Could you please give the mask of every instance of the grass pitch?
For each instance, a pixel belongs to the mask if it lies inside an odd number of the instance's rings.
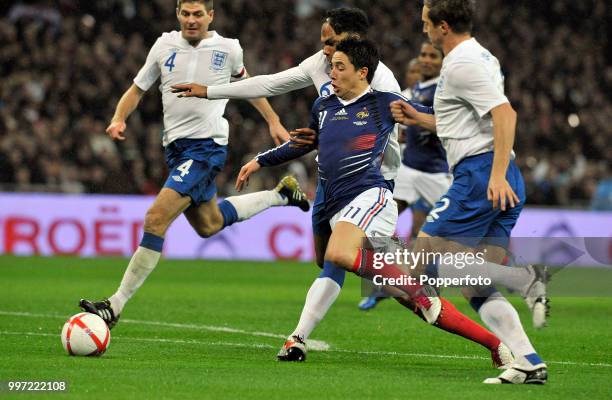
[[[266,398],[301,398],[457,399],[526,398],[549,399],[610,398],[612,391],[612,298],[553,297],[553,313],[547,328],[538,332],[531,328],[529,314],[520,299],[515,302],[534,345],[549,364],[549,384],[545,386],[492,386],[481,384],[482,380],[499,373],[490,367],[489,354],[477,345],[428,326],[391,300],[383,302],[375,310],[365,313],[356,308],[360,295],[359,280],[349,276],[340,297],[311,337],[329,343],[329,351],[309,352],[306,363],[278,363],[275,358],[285,336],[292,331],[299,317],[307,289],[320,270],[314,265],[285,262],[268,263],[164,260],[125,309],[120,322],[113,330],[109,351],[101,358],[68,357],[64,352],[59,337],[62,325],[69,316],[78,312],[76,305],[80,297],[97,299],[112,294],[119,282],[128,261],[120,259],[32,258],[0,257],[0,380],[66,380],[69,385],[68,392],[41,395],[56,398],[119,399],[128,398]],[[451,298],[470,317],[478,318],[463,299]],[[0,397],[23,398],[29,395],[0,392]],[[611,281],[612,274],[597,272],[597,279]]]

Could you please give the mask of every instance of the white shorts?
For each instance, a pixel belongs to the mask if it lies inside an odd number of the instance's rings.
[[[379,188],[372,188],[360,194],[341,210],[332,217],[330,223],[332,230],[338,222],[347,222],[353,224],[363,231],[369,237],[390,237],[394,234],[398,217],[397,203],[393,199],[393,193],[387,189]]]
[[[429,173],[420,171],[406,166],[402,164],[398,171],[398,174],[395,180],[394,199],[406,201],[409,204],[415,204],[421,197],[432,206],[448,191],[452,182],[452,175],[448,173]]]

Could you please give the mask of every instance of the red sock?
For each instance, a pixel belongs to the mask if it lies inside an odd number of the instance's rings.
[[[442,304],[442,309],[439,317],[435,325],[439,328],[448,332],[458,335],[475,342],[485,347],[490,350],[495,350],[501,342],[494,334],[486,329],[457,310],[454,305],[444,298],[440,297]]]
[[[374,251],[367,249],[359,249],[357,256],[354,262],[352,272],[363,278],[370,280],[373,280],[374,276],[380,275],[385,278],[395,279],[395,284],[389,286],[393,286],[401,290],[413,298],[424,297],[416,293],[423,287],[415,278],[413,283],[408,283],[407,279],[409,276],[406,272],[402,271],[397,265],[384,262],[383,260],[378,262],[383,264],[381,269],[374,268]]]

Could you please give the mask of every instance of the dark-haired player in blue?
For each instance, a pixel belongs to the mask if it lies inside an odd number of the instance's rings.
[[[339,43],[332,58],[331,83],[335,94],[319,98],[313,106],[310,126],[317,134],[317,143],[307,146],[300,146],[290,142],[261,154],[242,168],[236,182],[236,187],[239,191],[251,175],[262,167],[277,165],[306,154],[318,148],[319,171],[324,191],[324,216],[329,219],[332,231],[325,255],[325,260],[367,279],[380,275],[387,278],[400,278],[406,275],[394,264],[386,264],[382,270],[376,270],[369,255],[361,249],[363,240],[368,237],[389,237],[394,233],[397,220],[397,207],[392,197],[392,183],[386,180],[381,172],[381,161],[395,124],[388,105],[393,101],[404,98],[400,94],[372,90],[369,85],[378,63],[378,53],[374,44],[367,40],[348,39]],[[478,342],[495,352],[494,360],[498,365],[502,363],[497,352],[502,345],[497,337],[460,313],[447,300],[430,295],[432,289],[417,284],[392,283],[395,294],[412,301],[420,311],[424,319],[440,328]],[[290,337],[278,356],[280,360],[303,361],[306,353],[303,336],[295,335]],[[422,112],[431,112],[430,108],[412,104]]]
[[[435,133],[416,125],[410,125],[403,128],[403,134],[405,146],[402,155],[402,163],[399,168],[395,181],[394,198],[398,205],[398,212],[399,216],[406,208],[410,207],[412,212],[412,225],[410,235],[411,242],[418,235],[427,215],[437,201],[447,192],[452,180],[449,170],[445,151],[439,139]],[[410,88],[410,99],[425,106],[432,107],[443,59],[443,53],[434,47],[429,40],[422,43],[420,52],[417,61],[421,78]],[[359,302],[359,308],[364,311],[372,309],[384,298],[377,292]]]

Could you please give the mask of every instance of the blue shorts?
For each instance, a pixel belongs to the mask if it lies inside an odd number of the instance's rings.
[[[506,178],[513,190],[520,199],[520,203],[513,208],[508,208],[503,212],[499,208],[493,209],[492,204],[487,198],[487,192],[493,159],[493,153],[489,152],[463,159],[455,168],[453,172],[454,180],[448,192],[435,204],[422,229],[427,234],[434,237],[450,238],[472,247],[485,242],[503,247],[507,246],[508,240],[525,202],[525,191],[524,182],[519,169],[512,160],[509,165]]]
[[[313,234],[319,236],[327,236],[331,235],[331,228],[329,219],[325,216],[325,203],[324,188],[319,177],[317,181],[317,186],[315,198],[314,202],[312,206],[312,224]]]
[[[169,176],[163,186],[174,190],[182,195],[191,197],[194,206],[210,201],[215,195],[217,191],[215,179],[224,166],[227,154],[227,146],[219,145],[211,139],[178,139],[169,144],[165,150],[166,161],[169,169]]]
[[[429,213],[432,208],[423,197],[422,199],[422,197],[418,199],[416,203],[415,203],[411,206],[412,210],[416,210],[421,211],[426,214]]]

